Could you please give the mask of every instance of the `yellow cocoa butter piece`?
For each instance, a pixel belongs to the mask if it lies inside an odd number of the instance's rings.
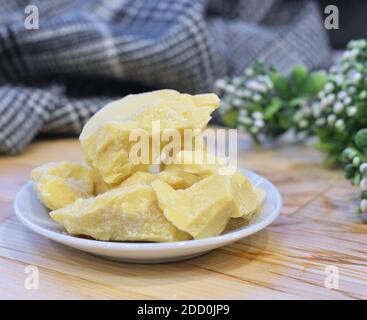
[[[196,150],[183,150],[179,152],[174,156],[172,165],[168,165],[171,167],[177,167],[189,173],[200,176],[208,176],[214,174],[218,174],[220,169],[226,167],[226,161],[202,149]]]
[[[50,215],[53,219],[63,225],[69,234],[90,236],[95,239],[109,241],[144,241],[163,242],[187,240],[191,238],[188,234],[179,230],[165,218],[158,206],[155,194],[151,186],[139,184],[135,184],[127,187],[116,188],[89,199],[80,199],[67,207],[51,212]]]
[[[214,109],[218,107],[220,101],[217,95],[213,94],[201,94],[195,95],[181,94],[178,91],[167,89],[137,94],[131,94],[121,99],[112,102],[108,104],[91,117],[89,121],[84,126],[79,140],[83,140],[96,133],[101,126],[111,121],[122,122],[133,119],[135,117],[140,117],[142,110],[148,110],[153,106],[157,108],[163,107],[168,108],[180,106],[184,105],[193,107],[209,107]]]
[[[31,178],[35,183],[35,188],[42,203],[51,210],[59,209],[68,205],[80,198],[85,198],[93,196],[94,188],[94,184],[91,169],[85,165],[71,162],[64,161],[58,163],[54,162],[45,164],[32,170],[31,174]]]
[[[131,186],[136,184],[151,185],[152,182],[156,179],[157,179],[157,176],[148,172],[147,172],[140,171],[135,173],[123,181],[120,185],[120,187],[126,187]]]
[[[173,187],[175,189],[185,189],[192,186],[192,185],[201,180],[201,177],[192,174],[184,171],[184,170],[178,167],[168,165],[168,166],[165,167],[163,171],[162,171],[157,175],[159,179],[167,183]]]
[[[163,181],[169,184],[175,189],[184,189],[189,187],[201,179],[200,177],[190,174],[178,168],[174,167],[170,168],[168,167],[162,171],[157,174],[153,174],[148,172],[143,171],[139,171],[134,173],[123,181],[120,185],[109,185],[105,183],[95,179],[95,185],[97,189],[96,195],[105,192],[109,190],[118,188],[131,186],[137,184],[150,185],[153,181],[158,179]]]
[[[146,172],[139,171],[135,173],[122,182],[119,186],[128,186],[139,183],[140,184],[145,184],[150,185],[153,181],[158,179],[164,181],[175,189],[184,189],[189,187],[200,180],[200,177],[190,174],[176,167],[166,167],[165,169],[157,174],[153,174]]]
[[[142,170],[148,171],[149,167],[149,164],[144,165],[140,164],[135,165],[129,161],[129,153],[132,146],[135,142],[129,141],[130,129],[127,125],[123,128],[117,123],[111,122],[101,127],[96,134],[85,140],[81,141],[84,158],[89,165],[98,173],[102,180],[108,185],[117,185],[128,176],[137,171]]]
[[[265,201],[266,195],[265,191],[261,188],[256,186],[254,187],[254,191],[256,195],[257,202],[256,211],[260,209],[263,205]]]
[[[261,188],[258,192],[257,196],[251,182],[245,175],[238,171],[231,172],[227,166],[225,160],[202,150],[183,150],[176,155],[174,161],[175,164],[168,166],[170,167],[179,168],[188,173],[203,177],[221,174],[219,175],[227,176],[230,181],[234,200],[236,204],[235,209],[231,216],[234,218],[241,217],[246,218],[250,218],[257,209],[261,196]]]
[[[228,176],[231,181],[232,193],[234,200],[236,204],[234,212],[232,213],[232,217],[235,218],[241,217],[246,219],[246,218],[250,217],[254,214],[257,209],[258,205],[258,197],[250,181],[246,176],[241,173],[237,171],[232,176]]]
[[[177,130],[182,138],[184,129],[196,130],[198,135],[204,129],[211,118],[210,114],[219,106],[219,98],[213,94],[195,95],[182,94],[173,90],[159,90],[139,95],[130,95],[125,98],[108,105],[100,111],[88,121],[79,137],[84,157],[87,163],[98,171],[104,181],[109,184],[119,184],[127,177],[137,171],[149,171],[150,166],[168,142],[162,139],[160,149],[153,152],[152,144],[155,138],[161,139],[161,133]],[[129,157],[136,149],[144,151],[148,150],[149,156],[144,158],[148,160],[142,165],[135,162]],[[140,141],[132,141],[131,134],[138,131],[145,134],[145,138]],[[140,142],[143,148],[136,148]]]
[[[219,235],[224,229],[235,207],[235,203],[231,194],[231,187],[228,178],[224,176],[215,175],[206,178],[196,183],[189,188],[184,190],[175,190],[168,184],[159,180],[152,181],[152,186],[157,196],[159,207],[163,210],[164,216],[179,229],[192,235],[195,239],[199,239]]]

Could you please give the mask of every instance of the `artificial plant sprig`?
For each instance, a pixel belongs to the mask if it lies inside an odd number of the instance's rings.
[[[358,130],[367,127],[367,41],[363,40],[349,42],[347,49],[339,63],[335,64],[330,70],[327,81],[324,87],[318,94],[318,99],[311,104],[303,107],[296,116],[298,123],[305,121],[310,125],[309,131],[314,131],[320,142],[315,146],[320,149],[327,152],[326,163],[329,165],[335,165],[340,164],[343,160],[342,151],[348,146],[354,147],[354,138]]]
[[[358,211],[362,220],[367,222],[367,40],[362,39],[349,42],[345,51],[340,61],[330,68],[327,82],[324,88],[318,94],[319,99],[310,106],[308,115],[300,120],[306,120],[315,127],[315,132],[318,137],[319,143],[315,146],[327,152],[326,163],[329,165],[345,164],[344,168],[346,178],[350,180],[352,184],[360,187],[361,191],[361,200]]]
[[[220,109],[222,119],[225,124],[231,127],[236,127],[250,133],[257,142],[261,142],[267,139],[274,140],[292,128],[301,129],[296,131],[307,131],[308,124],[305,120],[300,122],[298,127],[295,123],[295,116],[300,109],[310,103],[310,99],[314,99],[316,95],[324,85],[326,80],[326,73],[319,71],[310,73],[305,66],[300,65],[293,68],[290,78],[280,73],[274,68],[266,68],[262,63],[258,62],[246,69],[244,77],[239,77],[219,79],[215,85],[218,93],[222,98],[222,105]]]
[[[353,145],[345,148],[342,154],[343,160],[345,164],[345,174],[346,178],[350,180],[353,185],[360,187],[361,193],[361,201],[359,206],[357,210],[360,216],[363,221],[367,222],[367,129],[359,129],[354,138]]]
[[[367,40],[354,40],[349,43],[342,59],[331,68],[328,73],[322,71],[310,72],[303,66],[296,66],[288,76],[281,74],[273,68],[266,68],[261,63],[257,63],[253,66],[247,69],[243,77],[219,79],[216,83],[216,88],[222,99],[221,117],[223,122],[229,126],[238,128],[247,131],[258,142],[268,139],[275,139],[290,130],[308,135],[315,135],[319,138],[316,147],[326,152],[325,162],[329,167],[344,163],[346,177],[355,185],[359,185],[361,189],[361,201],[358,211],[362,220],[367,221]]]

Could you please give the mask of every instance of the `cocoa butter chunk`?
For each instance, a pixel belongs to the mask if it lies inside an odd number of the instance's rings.
[[[245,175],[238,171],[233,174],[228,176],[231,182],[232,194],[236,205],[231,217],[236,218],[241,217],[245,219],[250,219],[256,211],[259,205],[259,201],[261,201],[261,194],[262,189],[259,188],[258,195],[257,194],[249,179]]]
[[[233,218],[242,217],[246,219],[250,218],[256,210],[259,202],[263,201],[261,194],[262,189],[257,190],[259,201],[250,180],[242,173],[236,170],[231,170],[226,164],[225,160],[202,150],[183,150],[176,154],[173,164],[166,167],[175,168],[199,177],[205,177],[213,175],[220,175],[227,176],[230,181],[232,191],[231,191],[236,205],[232,215]]]
[[[218,235],[224,230],[231,215],[235,208],[235,203],[231,192],[232,190],[230,182],[227,176],[213,175],[202,180],[196,183],[187,189],[183,190],[175,190],[168,184],[159,180],[152,181],[152,186],[156,194],[159,206],[168,220],[179,229],[192,235],[194,239],[200,239]]]
[[[85,125],[79,138],[84,157],[88,164],[98,171],[105,182],[109,184],[117,184],[136,171],[148,171],[150,166],[168,142],[162,138],[160,150],[153,150],[152,143],[154,137],[162,137],[161,133],[171,129],[177,130],[182,138],[185,129],[192,129],[200,133],[206,126],[211,118],[211,114],[219,105],[219,98],[214,94],[191,95],[183,94],[173,90],[159,90],[142,94],[128,96],[122,99],[109,104],[94,115]],[[147,157],[131,159],[130,155],[136,155],[135,149],[139,150],[140,144],[142,152],[150,151]],[[136,134],[140,139],[133,139],[132,135]]]
[[[116,188],[89,199],[80,199],[67,207],[57,210],[51,212],[50,215],[53,219],[63,225],[69,234],[89,236],[95,239],[109,241],[142,241],[163,242],[187,240],[191,238],[190,235],[176,228],[172,223],[167,220],[158,206],[155,194],[151,186],[139,184],[135,184],[127,187]]]
[[[194,184],[200,180],[201,180],[201,177],[197,176],[198,175],[191,174],[178,167],[170,166],[168,165],[158,175],[159,179],[167,183],[173,187],[175,189],[185,189],[192,186]]]
[[[32,170],[31,175],[32,181],[35,181],[35,188],[40,199],[43,204],[50,209],[54,210],[65,207],[80,198],[87,198],[93,196],[94,188],[94,183],[91,170],[87,165],[64,161],[62,162],[54,162],[45,164]]]

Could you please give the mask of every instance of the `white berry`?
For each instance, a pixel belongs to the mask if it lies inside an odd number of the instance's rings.
[[[362,163],[359,168],[360,171],[363,175],[366,171],[367,173],[367,163]]]
[[[348,116],[354,116],[357,112],[358,111],[357,107],[353,106],[352,106],[348,108],[347,111]]]
[[[359,185],[361,190],[363,191],[367,191],[367,179],[365,178],[363,178],[360,183],[360,185]]]
[[[365,199],[363,199],[360,204],[360,208],[361,212],[366,213],[367,213],[367,200]]]
[[[338,114],[339,113],[343,110],[344,106],[341,102],[337,102],[337,104],[336,102],[333,108],[333,111]]]

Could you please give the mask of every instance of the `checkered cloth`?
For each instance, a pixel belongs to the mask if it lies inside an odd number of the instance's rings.
[[[30,2],[39,9],[39,30],[29,30],[25,28],[25,10],[28,0],[0,0],[0,154],[17,154],[39,133],[78,134],[88,118],[106,103],[127,93],[157,88],[174,88],[184,92],[197,93],[211,91],[215,80],[225,75],[241,74],[246,66],[259,59],[286,72],[296,63],[303,63],[312,68],[324,66],[330,57],[326,37],[317,6],[312,1],[258,0],[110,0],[73,1],[69,0],[36,0]]]

